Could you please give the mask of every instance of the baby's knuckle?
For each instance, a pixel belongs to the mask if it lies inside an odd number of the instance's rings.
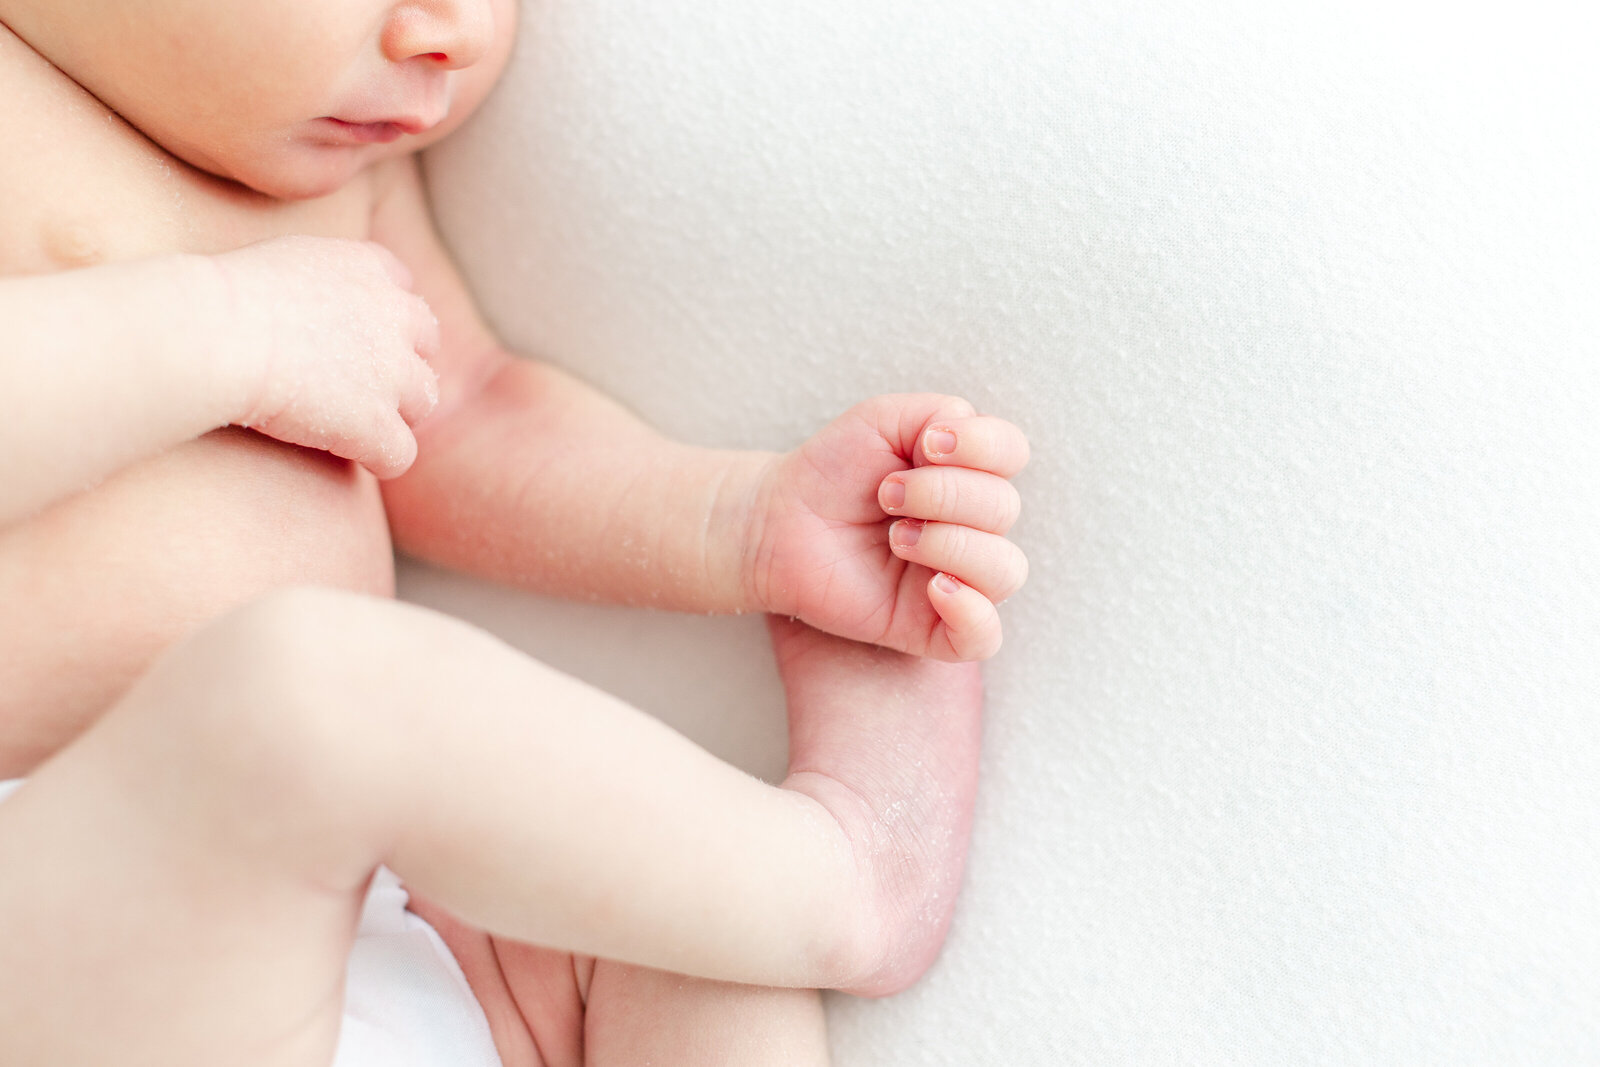
[[[940,394],[937,399],[939,406],[947,410],[953,410],[959,412],[965,417],[969,417],[975,413],[975,408],[965,397],[952,394]]]
[[[960,572],[970,572],[978,560],[979,549],[975,544],[968,528],[954,524],[941,524],[940,529],[939,546],[951,569]]]
[[[994,490],[990,502],[992,519],[995,529],[1003,532],[1011,527],[1020,515],[1021,507],[1021,498],[1015,487],[1008,482],[1000,481]]]
[[[1002,493],[991,480],[981,476],[968,478],[966,502],[974,523],[992,531],[1003,520],[1005,512],[1005,501]]]
[[[923,468],[927,473],[923,479],[922,494],[922,507],[930,517],[950,514],[956,491],[941,468]]]
[[[419,298],[414,311],[417,332],[426,339],[435,339],[440,335],[441,324],[430,306]]]

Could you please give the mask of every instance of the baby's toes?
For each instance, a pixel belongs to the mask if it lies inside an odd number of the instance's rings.
[[[995,475],[969,468],[928,466],[889,474],[879,486],[879,505],[890,515],[956,524],[995,534],[1006,534],[1017,520],[1021,509],[1020,494],[1010,482]]]
[[[889,534],[890,548],[899,558],[954,576],[995,603],[1002,602],[1020,589],[1027,577],[1027,560],[1022,551],[1004,537],[957,524],[906,519],[891,524]]]

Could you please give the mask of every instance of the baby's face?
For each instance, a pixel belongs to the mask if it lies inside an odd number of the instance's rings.
[[[158,144],[190,164],[277,197],[301,198],[331,193],[372,162],[425,147],[455,127],[482,101],[504,67],[513,39],[515,0],[0,0],[0,17],[26,41]]]

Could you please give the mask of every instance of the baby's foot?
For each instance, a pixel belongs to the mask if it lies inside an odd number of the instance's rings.
[[[911,985],[936,958],[950,923],[964,863],[976,787],[982,694],[977,664],[936,662],[831,637],[798,623],[774,618],[769,624],[789,707],[790,769],[784,786],[814,798],[839,821],[856,856],[861,881],[855,944],[847,957],[859,961],[859,971],[834,984],[848,992],[875,997],[895,993]]]

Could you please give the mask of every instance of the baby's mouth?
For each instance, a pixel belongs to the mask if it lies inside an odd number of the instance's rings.
[[[431,128],[433,124],[417,117],[407,115],[385,118],[374,121],[353,121],[330,116],[320,120],[326,126],[354,143],[369,144],[388,144],[408,134],[419,134]]]

